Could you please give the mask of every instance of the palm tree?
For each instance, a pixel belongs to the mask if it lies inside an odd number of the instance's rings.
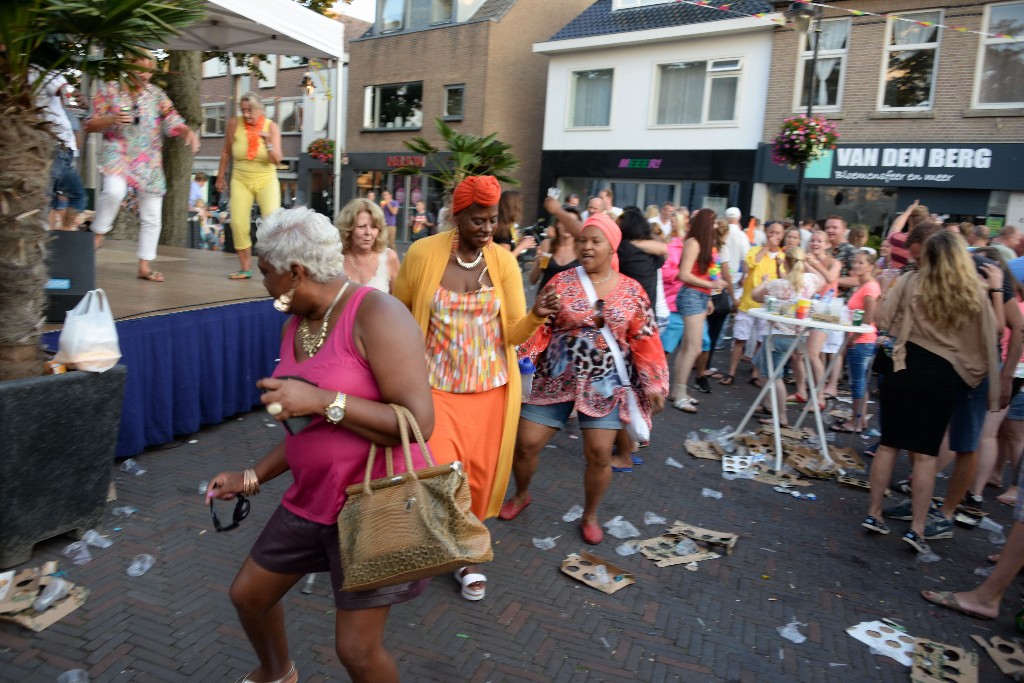
[[[436,181],[442,186],[446,205],[450,204],[450,194],[465,177],[472,175],[494,175],[500,182],[511,185],[519,185],[519,180],[509,174],[519,167],[520,159],[510,151],[512,146],[497,139],[498,132],[483,136],[457,132],[438,117],[435,122],[439,134],[444,144],[443,150],[419,136],[405,142],[405,147],[414,153],[425,156],[440,171],[424,174]],[[417,175],[423,170],[419,167],[405,166],[392,171],[398,175]]]
[[[202,0],[2,0],[0,7],[0,160],[0,278],[0,380],[43,374],[38,349],[45,305],[48,184],[55,141],[33,97],[42,80],[30,78],[33,67],[42,72],[75,70],[105,80],[121,78],[134,68],[129,60],[141,56],[140,45],[158,46],[203,15]]]

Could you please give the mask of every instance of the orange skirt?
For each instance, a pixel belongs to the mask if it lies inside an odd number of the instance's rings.
[[[432,390],[435,414],[434,429],[429,444],[430,451],[436,463],[440,464],[461,461],[468,476],[472,500],[471,510],[479,519],[484,520],[495,487],[505,416],[507,387],[503,386],[485,392],[459,394]],[[503,487],[500,498],[505,497]]]

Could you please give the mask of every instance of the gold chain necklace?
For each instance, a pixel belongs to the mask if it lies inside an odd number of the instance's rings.
[[[595,281],[588,272],[588,277],[590,277],[592,285],[597,285],[602,284],[610,280],[613,275],[615,271],[610,269],[609,274],[603,279],[599,281]]]
[[[358,281],[361,284],[366,284],[369,280],[364,278],[362,268],[358,264],[353,254],[348,253],[349,261],[359,278]]]
[[[480,263],[484,256],[483,249],[480,250],[476,258],[471,262],[463,261],[459,255],[458,249],[459,241],[457,236],[453,243],[453,251],[458,265],[467,270],[474,270]]]
[[[298,329],[301,345],[307,356],[311,357],[318,352],[326,339],[329,325],[329,320],[334,308],[348,287],[350,283],[347,280],[330,305],[322,320],[322,323],[317,333],[312,333],[310,328],[309,319],[304,317],[299,324]]]

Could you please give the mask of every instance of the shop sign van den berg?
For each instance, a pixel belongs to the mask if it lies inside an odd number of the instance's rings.
[[[880,147],[838,148],[835,154],[835,178],[847,180],[868,179],[890,182],[915,181],[919,180],[943,183],[952,181],[956,174],[944,171],[948,169],[991,169],[993,160],[993,150],[987,147]],[[844,168],[878,168],[909,169],[906,173],[887,171],[881,174],[877,173],[864,174],[856,171],[840,170]]]

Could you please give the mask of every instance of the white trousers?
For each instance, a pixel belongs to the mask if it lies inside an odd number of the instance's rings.
[[[163,196],[137,190],[137,198],[140,221],[140,230],[137,257],[141,260],[150,261],[156,257],[157,247],[162,227],[162,206]],[[91,229],[94,234],[104,235],[110,232],[128,188],[127,182],[123,176],[103,175],[102,189],[97,198],[95,214]]]

